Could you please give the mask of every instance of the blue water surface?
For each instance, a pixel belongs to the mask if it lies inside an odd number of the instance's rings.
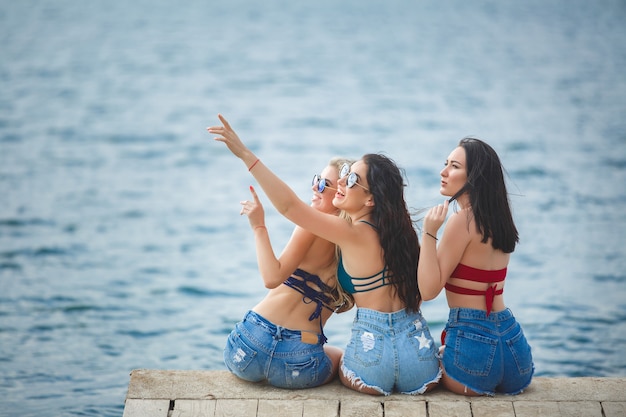
[[[440,202],[439,170],[459,139],[472,134],[489,142],[499,153],[508,172],[510,192],[521,240],[510,265],[504,299],[523,325],[533,349],[538,376],[626,376],[626,214],[626,24],[626,4],[619,0],[442,1],[362,0],[301,2],[285,1],[121,1],[24,0],[0,2],[0,380],[1,415],[121,416],[131,369],[224,369],[221,350],[233,325],[266,292],[257,273],[252,232],[238,208],[254,181],[241,162],[207,134],[204,127],[217,123],[216,113],[224,113],[251,148],[306,201],[310,198],[309,180],[335,154],[356,158],[367,152],[385,152],[407,171],[407,202],[417,211]],[[267,203],[267,226],[277,253],[287,241],[293,227]],[[333,317],[326,328],[331,345],[345,346],[354,312]],[[424,315],[437,335],[448,317],[444,294],[422,306]]]

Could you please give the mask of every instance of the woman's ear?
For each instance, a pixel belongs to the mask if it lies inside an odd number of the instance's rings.
[[[365,205],[371,207],[373,207],[375,205],[373,199],[374,198],[370,198],[366,201]]]

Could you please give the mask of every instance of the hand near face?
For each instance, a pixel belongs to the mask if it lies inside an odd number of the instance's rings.
[[[443,204],[440,204],[431,208],[426,215],[423,221],[423,227],[424,231],[431,234],[435,236],[438,230],[444,222],[447,216],[448,209],[449,203],[446,199]]]

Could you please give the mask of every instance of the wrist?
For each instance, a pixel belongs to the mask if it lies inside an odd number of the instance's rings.
[[[253,152],[249,151],[248,151],[240,157],[248,169],[253,166],[253,165],[259,161],[259,159]]]
[[[248,166],[248,171],[250,172],[260,161],[259,157],[258,159],[257,157],[250,165],[246,165]]]
[[[436,241],[438,241],[438,239],[436,235],[436,232],[435,234],[431,234],[431,233],[425,231],[424,234],[433,239]]]

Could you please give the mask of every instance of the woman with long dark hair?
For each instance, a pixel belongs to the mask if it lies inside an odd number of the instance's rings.
[[[427,324],[420,312],[421,299],[416,280],[419,244],[404,198],[404,184],[401,171],[391,159],[381,154],[367,154],[350,166],[346,165],[342,170],[332,205],[348,214],[352,222],[313,209],[299,199],[295,193],[263,164],[241,141],[225,119],[219,115],[222,125],[208,128],[209,132],[218,135],[215,139],[226,144],[229,150],[243,161],[279,212],[299,226],[337,245],[340,249],[337,277],[343,289],[353,295],[357,310],[352,330],[352,336],[342,359],[339,375],[342,383],[355,390],[374,395],[387,395],[394,391],[410,394],[422,393],[435,386],[441,375],[436,348]]]
[[[519,324],[504,302],[503,293],[509,259],[519,239],[511,211],[501,162],[495,150],[483,141],[473,138],[464,138],[449,156],[441,173],[441,194],[451,198],[443,203],[430,209],[423,221],[423,237],[418,270],[419,287],[424,300],[434,299],[444,287],[450,311],[442,342],[443,385],[451,391],[466,395],[492,395],[496,393],[518,394],[530,384],[534,369],[530,347]],[[437,248],[437,232],[447,217],[449,201],[456,201],[461,209],[450,216]]]

